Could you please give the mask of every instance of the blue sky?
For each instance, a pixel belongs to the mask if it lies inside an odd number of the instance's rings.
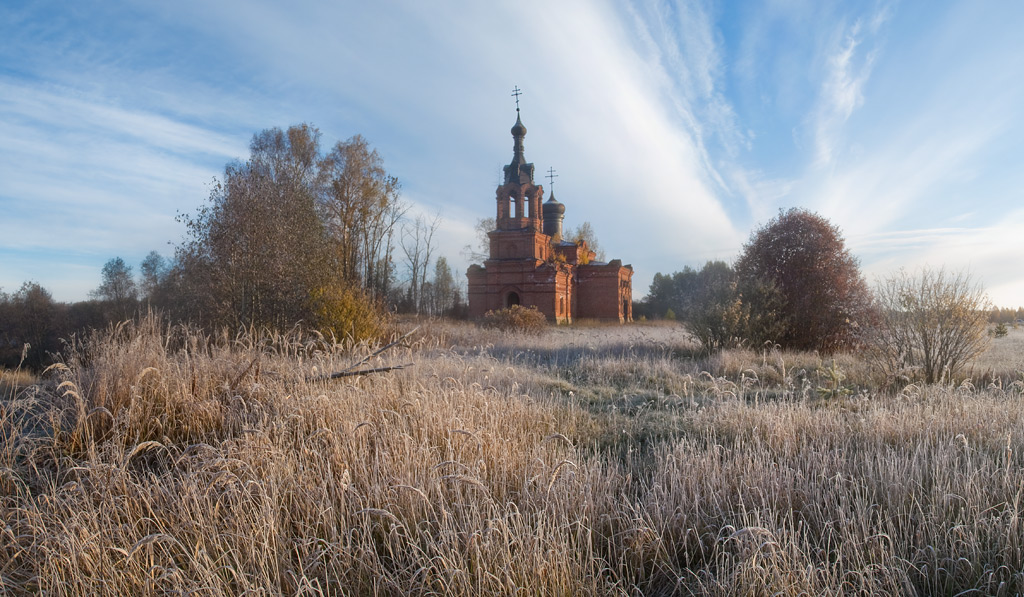
[[[102,264],[117,255],[136,266],[151,249],[170,257],[185,231],[174,216],[202,205],[227,162],[246,157],[253,132],[305,122],[319,126],[326,146],[360,133],[380,152],[415,212],[443,214],[439,251],[462,271],[468,263],[460,255],[478,218],[493,215],[495,185],[512,152],[513,86],[520,86],[527,155],[540,172],[556,169],[555,194],[567,206],[566,226],[590,221],[608,255],[635,266],[634,293],[644,295],[654,274],[736,257],[752,229],[792,205],[815,210],[839,226],[870,281],[900,267],[970,268],[998,305],[1024,306],[1024,2],[629,2],[590,0],[491,2],[264,2],[249,0],[150,2],[6,2],[0,5],[0,289],[11,293],[26,280],[39,281],[60,300],[80,300],[98,285]]]

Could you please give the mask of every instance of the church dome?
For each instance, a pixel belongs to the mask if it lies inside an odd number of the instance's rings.
[[[527,131],[526,127],[523,125],[517,111],[517,121],[511,130],[511,134],[515,137],[523,137],[526,135]]]
[[[552,237],[556,237],[560,238],[562,234],[562,221],[564,217],[565,210],[565,206],[556,200],[552,191],[549,200],[542,204],[542,227],[543,233]]]
[[[551,214],[565,214],[565,206],[556,200],[552,192],[548,201],[545,202],[542,207],[544,215]]]

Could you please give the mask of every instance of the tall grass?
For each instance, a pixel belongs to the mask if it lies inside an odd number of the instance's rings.
[[[690,594],[1019,593],[1023,591],[1024,414],[1019,382],[906,388],[896,395],[876,394],[856,358],[752,351],[701,357],[679,328],[635,327],[557,328],[537,337],[516,337],[462,325],[433,323],[413,345],[381,356],[380,366],[415,361],[415,368],[330,382],[311,381],[370,353],[372,346],[342,346],[290,336],[207,336],[149,319],[112,329],[81,344],[37,386],[9,390],[0,399],[0,593],[54,595],[188,593],[204,594]]]

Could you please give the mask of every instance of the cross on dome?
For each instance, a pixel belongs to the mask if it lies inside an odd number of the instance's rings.
[[[546,176],[549,180],[549,186],[551,189],[552,194],[553,192],[553,179],[558,177],[553,167],[549,167],[549,171]]]

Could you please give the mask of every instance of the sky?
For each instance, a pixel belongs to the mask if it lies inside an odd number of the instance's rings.
[[[526,158],[536,165],[537,182],[552,189],[542,174],[555,169],[554,192],[566,207],[565,226],[590,222],[605,253],[634,267],[634,297],[644,296],[655,273],[670,273],[714,259],[735,260],[752,231],[791,206],[812,210],[838,226],[870,283],[901,268],[968,269],[998,306],[1024,306],[1024,3],[987,1],[739,2],[586,0],[452,1],[344,1],[178,0],[174,2],[5,0],[0,6],[0,292],[14,292],[28,279],[42,284],[60,301],[84,300],[99,284],[102,265],[116,255],[136,267],[152,249],[170,258],[186,233],[177,217],[202,207],[227,163],[245,159],[254,132],[308,122],[319,128],[325,148],[359,133],[377,149],[414,214],[443,217],[436,251],[464,273],[477,219],[493,215],[501,167],[512,159],[513,87],[519,86]]]

